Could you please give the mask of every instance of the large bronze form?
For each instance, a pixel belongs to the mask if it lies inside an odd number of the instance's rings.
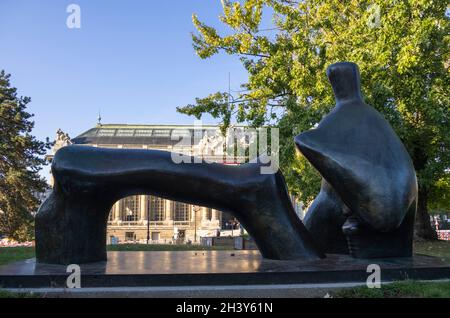
[[[293,209],[282,174],[278,172],[271,174],[260,174],[261,163],[250,163],[239,166],[230,166],[213,163],[174,163],[170,152],[154,150],[111,149],[72,145],[62,148],[55,155],[52,165],[52,173],[55,181],[53,191],[40,208],[36,218],[36,254],[38,262],[64,264],[106,261],[106,235],[107,219],[112,205],[120,199],[131,195],[150,194],[169,199],[209,207],[228,212],[237,218],[253,238],[263,256],[272,259],[317,259],[325,256],[315,246],[314,242]]]
[[[295,139],[296,145],[301,152],[321,174],[323,178],[321,191],[309,210],[305,219],[305,225],[325,252],[346,252],[345,236],[350,254],[359,258],[412,256],[413,227],[417,200],[417,180],[412,162],[404,146],[387,121],[372,107],[364,103],[360,89],[360,77],[357,64],[345,62],[331,65],[326,71],[336,98],[336,106],[319,124],[317,128],[300,134]]]
[[[111,149],[71,145],[60,149],[53,158],[52,169],[54,187],[50,195],[41,206],[36,216],[36,254],[38,262],[61,264],[106,261],[106,233],[107,219],[112,205],[120,199],[131,195],[149,194],[172,200],[214,208],[234,215],[254,239],[263,257],[280,260],[301,259],[317,259],[325,257],[324,253],[348,253],[361,258],[411,256],[413,229],[417,197],[417,184],[415,172],[408,153],[386,120],[372,107],[364,103],[360,91],[360,81],[358,67],[352,63],[337,63],[329,67],[327,73],[336,96],[336,108],[319,123],[318,128],[302,133],[294,139],[297,147],[319,172],[323,178],[321,191],[307,213],[304,226],[293,209],[281,171],[271,174],[261,174],[261,163],[250,163],[234,166],[212,163],[174,163],[170,152],[153,150]]]

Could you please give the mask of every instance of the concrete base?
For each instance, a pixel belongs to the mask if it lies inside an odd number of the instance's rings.
[[[108,252],[108,262],[81,264],[81,284],[82,288],[93,287],[103,287],[208,286],[215,285],[219,286],[289,284],[361,283],[365,283],[369,275],[366,268],[370,264],[378,264],[381,269],[381,281],[387,281],[410,279],[427,280],[450,279],[450,262],[446,262],[434,257],[416,255],[412,258],[368,259],[354,259],[346,255],[329,255],[326,259],[314,261],[278,261],[263,259],[258,251],[217,251],[131,252]],[[70,273],[66,273],[66,266],[59,265],[37,264],[33,259],[0,266],[0,286],[4,288],[46,288],[65,287],[67,278]]]

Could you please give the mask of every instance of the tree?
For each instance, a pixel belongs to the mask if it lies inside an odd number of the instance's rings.
[[[193,45],[196,52],[201,58],[206,59],[222,51],[239,57],[248,73],[248,81],[242,84],[242,91],[233,101],[226,103],[224,99],[225,93],[219,92],[203,98],[198,98],[196,103],[178,108],[179,112],[200,118],[204,113],[210,113],[213,117],[224,119],[223,125],[228,125],[233,116],[240,122],[246,122],[254,127],[272,123],[280,128],[280,161],[290,189],[304,200],[309,203],[318,191],[320,178],[305,159],[295,155],[293,136],[314,126],[334,105],[332,91],[325,74],[326,66],[339,61],[352,61],[360,66],[363,91],[366,102],[373,106],[385,116],[402,140],[410,154],[417,172],[419,184],[418,212],[416,218],[416,235],[423,238],[437,238],[430,224],[428,210],[431,197],[442,178],[449,173],[449,147],[450,133],[449,110],[449,21],[445,16],[446,2],[438,0],[375,0],[371,1],[341,0],[249,0],[234,2],[224,0],[221,21],[230,28],[230,33],[222,36],[214,28],[203,23],[193,14],[193,22],[199,32],[193,35]],[[273,27],[264,29],[260,26],[266,21],[264,11],[272,17]]]
[[[37,140],[31,133],[35,123],[30,120],[33,115],[26,112],[26,106],[31,101],[29,97],[18,97],[16,88],[10,86],[10,75],[1,70],[0,75],[0,192],[0,232],[11,238],[21,241],[30,239],[34,236],[32,214],[38,207],[39,202],[38,195],[44,192],[47,187],[46,181],[39,176],[39,172],[45,161],[42,156],[49,147],[49,144]]]
[[[447,171],[443,177],[437,180],[437,181],[432,188],[430,192],[430,201],[429,208],[431,208],[433,212],[438,213],[442,213],[449,212],[450,202],[450,173]]]

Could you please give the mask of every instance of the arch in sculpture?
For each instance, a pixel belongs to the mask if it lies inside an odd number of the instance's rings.
[[[36,216],[36,254],[38,262],[64,264],[106,261],[106,225],[109,212],[113,204],[120,199],[131,195],[149,194],[172,200],[209,207],[230,213],[236,217],[254,239],[263,257],[274,259],[315,259],[324,257],[294,211],[281,172],[266,174],[260,174],[261,163],[251,163],[235,166],[212,163],[174,163],[169,152],[154,150],[97,148],[85,146],[72,145],[60,149],[55,155],[52,165],[52,173],[55,181],[53,190],[40,208]]]

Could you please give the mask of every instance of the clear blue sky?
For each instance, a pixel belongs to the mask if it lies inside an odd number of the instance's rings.
[[[193,118],[176,113],[175,107],[194,102],[195,97],[204,97],[210,93],[228,89],[228,71],[231,75],[233,91],[239,89],[239,84],[246,81],[247,76],[237,57],[221,54],[207,60],[201,60],[194,52],[190,35],[195,29],[191,20],[192,13],[198,14],[201,20],[226,32],[218,18],[221,11],[220,0],[173,0],[169,1],[135,0],[131,1],[119,0],[112,1],[102,0],[27,0],[0,0],[0,67],[12,75],[12,84],[18,88],[20,95],[32,97],[32,101],[29,105],[29,111],[35,114],[35,135],[43,141],[46,137],[54,138],[57,129],[61,128],[73,137],[95,125],[98,112],[100,108],[104,123],[192,124]],[[66,25],[67,14],[66,9],[71,2],[81,6],[81,29],[69,29]],[[205,118],[204,123],[215,123],[213,119]]]

